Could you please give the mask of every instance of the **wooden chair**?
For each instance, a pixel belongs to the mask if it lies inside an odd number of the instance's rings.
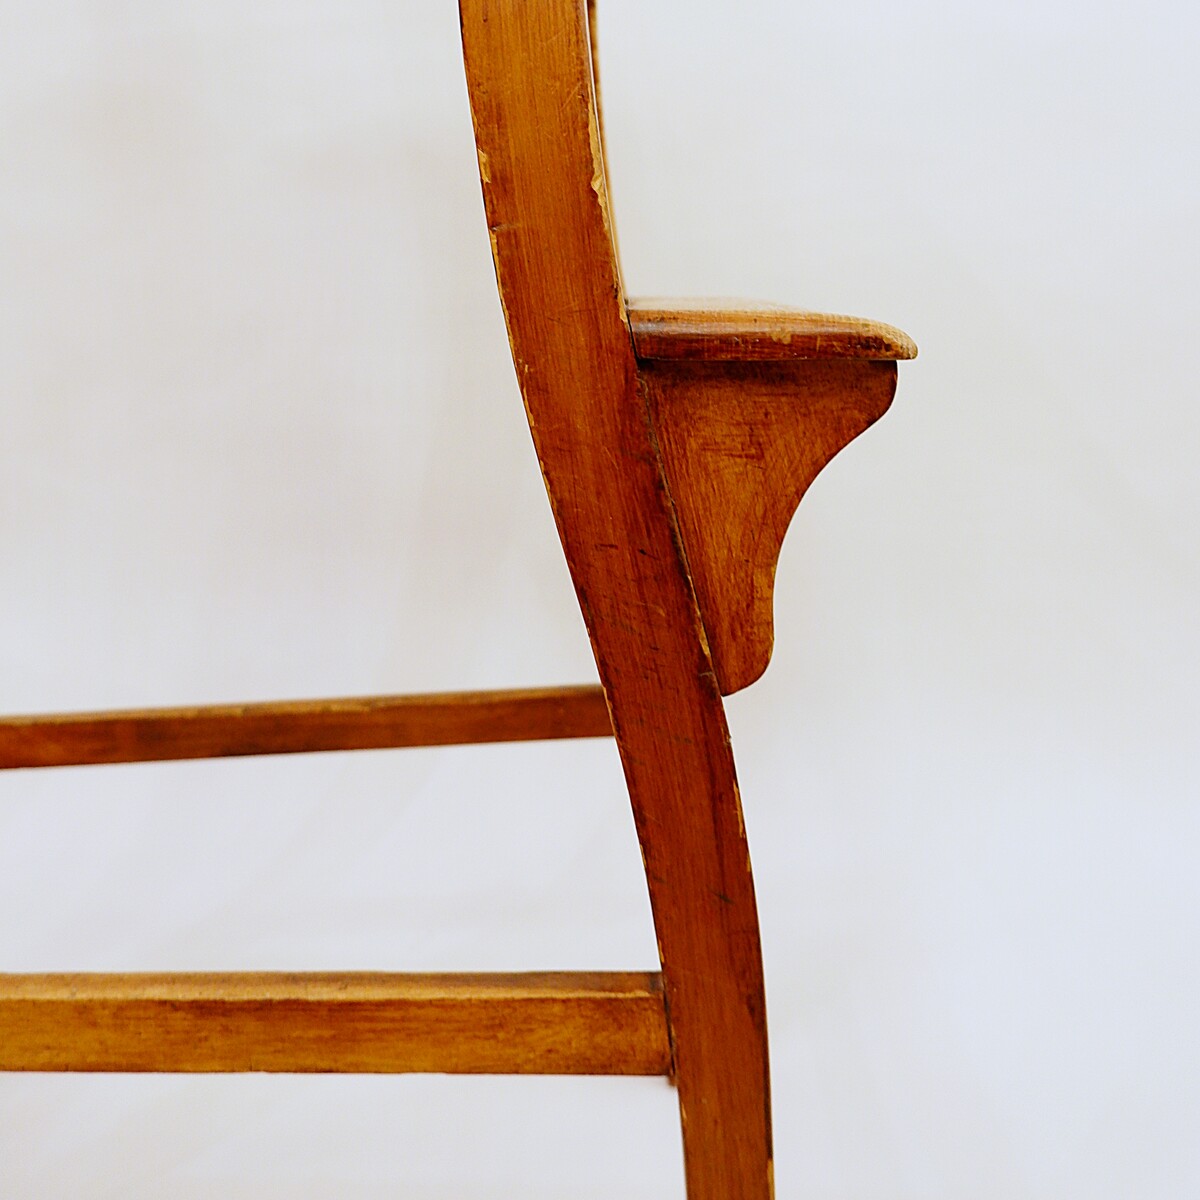
[[[504,976],[409,976],[389,974],[0,975],[0,1068],[31,1071],[273,1071],[666,1074],[678,1085],[689,1200],[766,1200],[773,1185],[763,978],[752,875],[722,697],[755,681],[769,662],[774,565],[788,521],[812,479],[832,455],[886,411],[894,392],[897,361],[916,354],[906,336],[881,324],[779,309],[629,302],[624,296],[608,207],[604,158],[586,0],[460,0],[464,52],[489,232],[514,361],[551,504],[594,651],[602,687],[12,718],[0,721],[0,766],[14,768],[616,734],[641,846],[660,950],[661,973],[568,973]]]

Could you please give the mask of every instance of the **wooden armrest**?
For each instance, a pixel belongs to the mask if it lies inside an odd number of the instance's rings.
[[[630,299],[628,309],[636,356],[641,360],[750,361],[817,359],[907,360],[917,357],[917,346],[906,334],[888,325],[859,318],[816,313],[745,301],[654,299]]]

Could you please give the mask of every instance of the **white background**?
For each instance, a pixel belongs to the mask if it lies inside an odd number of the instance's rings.
[[[1197,354],[1200,154],[1196,7],[1180,3],[810,4],[601,0],[602,66],[616,210],[631,293],[739,295],[879,318],[911,332],[922,358],[902,367],[894,410],[819,478],[795,522],[779,567],[776,659],[763,681],[729,703],[762,904],[772,1036],[779,1196],[822,1200],[1178,1200],[1200,1194],[1200,686]],[[595,674],[528,440],[494,291],[451,0],[1,0],[0,22],[0,709],[14,712],[588,681]],[[592,743],[15,773],[0,779],[0,970],[652,967],[654,940],[614,747]],[[674,1094],[661,1081],[7,1077],[0,1079],[0,1197],[10,1198],[681,1197]]]

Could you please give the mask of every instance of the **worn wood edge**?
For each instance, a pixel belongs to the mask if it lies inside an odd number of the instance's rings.
[[[110,974],[0,975],[0,1071],[214,1072],[278,1072],[667,1075],[671,1066],[661,975],[650,972],[548,972],[504,975],[356,973]]]
[[[849,359],[908,360],[917,357],[917,345],[901,330],[876,321],[841,315],[809,312],[769,304],[717,300],[637,299],[627,301],[635,352],[640,360],[681,359],[702,360]]]
[[[23,716],[0,717],[0,769],[137,762],[612,736],[611,722],[602,688],[587,686],[299,701]]]

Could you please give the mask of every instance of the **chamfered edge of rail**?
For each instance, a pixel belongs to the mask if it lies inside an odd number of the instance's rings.
[[[0,1068],[5,1071],[451,1073],[522,1074],[667,1075],[671,1060],[661,976],[654,972],[549,972],[503,975],[349,973],[113,974],[0,975]]]

